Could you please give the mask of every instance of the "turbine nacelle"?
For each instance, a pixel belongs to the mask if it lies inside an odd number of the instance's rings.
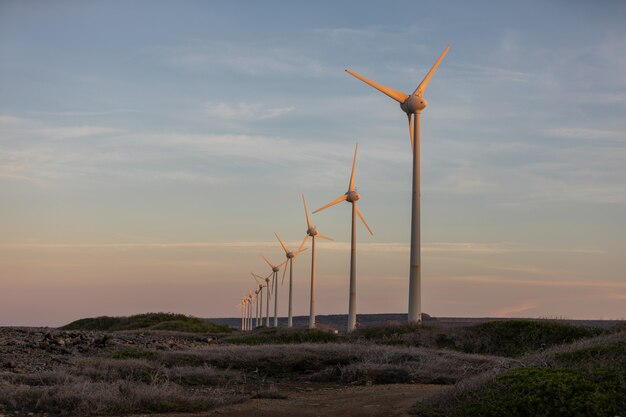
[[[345,194],[346,196],[346,201],[353,203],[359,200],[360,198],[360,196],[358,192],[354,191],[349,191]]]
[[[410,95],[405,101],[400,104],[401,109],[408,114],[412,114],[420,112],[427,106],[427,102],[422,96],[418,95]]]
[[[291,259],[295,257],[295,254],[291,251],[290,251],[286,253],[286,257],[289,259]]]
[[[306,232],[309,236],[313,237],[317,235],[318,234],[317,230],[313,227],[309,227]]]
[[[277,272],[281,269],[279,267],[275,266],[273,266],[272,269],[273,272]]]

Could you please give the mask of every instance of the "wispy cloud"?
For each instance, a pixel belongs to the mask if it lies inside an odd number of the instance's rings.
[[[222,102],[216,103],[210,102],[205,104],[205,113],[211,118],[244,121],[256,121],[276,118],[281,116],[294,110],[294,106],[286,107],[271,107],[258,103],[249,103],[241,102],[234,105]]]
[[[88,137],[122,132],[122,130],[116,128],[97,126],[69,126],[65,127],[52,127],[35,130],[35,133],[53,139],[72,139],[84,137]]]
[[[274,42],[268,43],[215,41],[199,40],[183,44],[153,48],[149,52],[166,63],[182,69],[193,71],[208,71],[225,68],[231,70],[250,75],[278,74],[295,73],[305,75],[318,75],[326,71],[325,65],[320,61],[303,53],[302,48],[298,48],[286,46],[284,42]]]
[[[490,315],[497,317],[507,317],[512,314],[519,313],[537,308],[539,306],[537,302],[533,301],[526,301],[522,303],[514,306],[509,306],[501,308],[491,312]]]
[[[565,287],[570,288],[575,287],[601,289],[622,289],[626,288],[626,282],[590,280],[579,280],[555,279],[551,280],[543,279],[515,279],[499,277],[475,275],[465,276],[449,277],[445,278],[454,281],[496,284],[504,286],[522,286],[545,287]]]
[[[569,139],[603,140],[602,139],[626,141],[626,132],[622,131],[602,129],[571,127],[561,127],[559,128],[552,128],[547,130],[546,133],[550,136]]]

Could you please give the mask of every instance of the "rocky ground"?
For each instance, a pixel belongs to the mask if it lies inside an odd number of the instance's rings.
[[[49,371],[69,363],[71,358],[99,356],[106,355],[124,348],[132,348],[161,351],[200,348],[213,344],[215,340],[211,337],[165,331],[161,332],[152,331],[148,333],[138,331],[116,332],[82,331],[68,331],[49,328],[34,328],[0,327],[0,371],[18,373],[34,373],[44,371]]]

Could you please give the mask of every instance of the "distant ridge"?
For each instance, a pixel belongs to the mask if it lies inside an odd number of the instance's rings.
[[[424,312],[423,317],[424,324],[434,324],[453,327],[460,327],[473,325],[492,321],[523,320],[558,321],[576,325],[601,327],[607,328],[617,323],[622,322],[622,320],[578,320],[555,318],[513,318],[491,317],[479,317],[475,318],[467,317],[432,317]],[[374,314],[357,314],[357,327],[362,327],[386,325],[395,325],[407,323],[407,313],[376,313]],[[347,314],[336,314],[332,315],[316,315],[316,321],[320,329],[337,330],[345,330],[348,318]],[[241,324],[241,318],[233,317],[231,318],[210,318],[202,319],[215,323],[229,326],[235,328],[239,328]],[[309,316],[293,316],[294,327],[308,327]],[[279,317],[278,321],[279,327],[285,327],[287,324],[287,317]]]

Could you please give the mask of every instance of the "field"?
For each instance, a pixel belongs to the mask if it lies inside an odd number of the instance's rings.
[[[244,334],[221,324],[180,315],[159,313],[122,318],[83,319],[59,329],[0,327],[0,415],[99,415],[162,414],[172,416],[232,415],[237,416],[339,415],[348,416],[525,416],[610,416],[626,414],[626,325],[622,322],[565,322],[561,320],[430,320],[419,326],[398,324],[395,320],[372,321],[350,335],[321,330],[260,328]],[[322,328],[333,328],[332,322],[322,320]]]

